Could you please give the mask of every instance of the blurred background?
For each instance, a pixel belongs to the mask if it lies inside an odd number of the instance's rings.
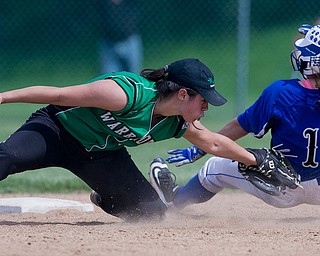
[[[228,99],[228,104],[218,108],[211,107],[203,120],[204,124],[216,131],[251,104],[270,83],[278,79],[287,79],[300,76],[292,72],[290,56],[294,40],[300,37],[297,31],[299,25],[320,23],[320,0],[223,0],[165,0],[56,0],[52,1],[42,0],[0,0],[0,91],[35,85],[50,85],[63,86],[81,83],[105,72],[123,70],[137,72],[145,68],[158,68],[176,60],[189,57],[198,58],[213,70],[218,91]],[[68,171],[50,167],[48,171],[34,171],[15,175],[0,183],[0,192],[60,192],[89,189]],[[0,140],[4,140],[24,122],[32,112],[41,106],[28,104],[9,104],[1,106],[0,111],[1,125]],[[147,175],[149,163],[156,156],[166,157],[166,151],[173,148],[190,146],[184,139],[172,140],[129,150],[142,172]],[[183,183],[197,171],[209,156],[181,169],[170,166],[177,176],[178,183]],[[260,141],[249,136],[239,141],[240,145],[255,147],[268,146],[268,135]]]

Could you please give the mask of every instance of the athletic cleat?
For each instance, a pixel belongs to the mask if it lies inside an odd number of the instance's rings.
[[[97,192],[93,191],[90,193],[90,201],[95,205],[99,207],[100,207],[100,203],[102,202],[102,198],[101,197]]]
[[[160,198],[163,202],[165,204],[169,207],[169,206],[173,206],[173,200],[175,195],[179,189],[179,186],[175,184],[176,176],[172,173],[169,171],[168,167],[165,163],[164,159],[160,158],[162,157],[157,157],[151,162],[150,167],[149,175],[151,184],[158,194]]]

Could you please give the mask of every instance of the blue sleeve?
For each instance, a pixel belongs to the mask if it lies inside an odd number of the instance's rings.
[[[264,136],[268,131],[272,124],[273,119],[277,101],[278,97],[278,92],[279,86],[283,85],[283,81],[276,81],[266,88],[261,95],[256,101],[256,102],[247,109],[241,114],[238,117],[238,121],[244,130],[252,134],[256,137],[260,138]]]

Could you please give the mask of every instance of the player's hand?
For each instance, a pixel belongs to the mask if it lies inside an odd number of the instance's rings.
[[[179,167],[186,164],[192,163],[199,159],[205,155],[207,154],[207,153],[195,146],[191,146],[191,147],[183,149],[179,149],[169,150],[168,153],[169,154],[173,155],[166,158],[166,160],[170,163],[177,163],[175,164],[178,168]]]

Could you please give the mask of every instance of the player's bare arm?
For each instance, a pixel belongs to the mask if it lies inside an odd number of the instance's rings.
[[[246,150],[237,144],[233,141],[220,134],[216,133],[210,131],[202,125],[199,121],[195,121],[194,124],[190,124],[185,134],[184,133],[184,138],[185,138],[192,143],[206,152],[213,155],[231,159],[237,161],[244,163],[247,165],[257,165],[256,160],[254,156]]]
[[[238,121],[237,118],[234,118],[228,123],[220,130],[219,129],[218,133],[223,135],[235,141],[243,137],[248,134],[241,126]]]
[[[127,96],[121,87],[115,82],[111,80],[99,80],[88,84],[84,84],[65,87],[43,86],[33,86],[15,90],[0,93],[0,104],[9,103],[15,103],[19,102],[24,103],[47,104],[51,104],[63,106],[95,107],[115,111],[123,109],[127,102]]]

